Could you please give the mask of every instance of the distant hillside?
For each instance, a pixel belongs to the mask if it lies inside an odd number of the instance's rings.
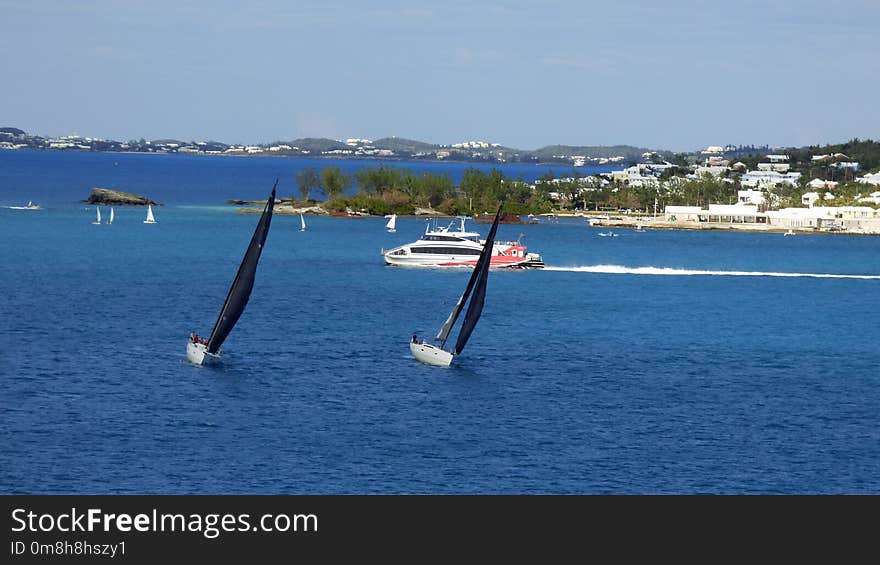
[[[872,170],[880,167],[880,141],[862,140],[856,138],[844,143],[821,146],[813,146],[787,150],[793,161],[810,161],[814,155],[843,153],[846,160],[858,162],[862,170]]]
[[[21,136],[26,135],[26,132],[20,129],[12,127],[0,127],[0,133],[5,133],[17,136]]]
[[[324,138],[302,138],[287,142],[288,144],[313,153],[324,151],[340,150],[351,149],[345,143],[335,140]]]
[[[372,141],[372,145],[378,149],[386,149],[398,152],[407,152],[414,153],[432,151],[436,150],[441,146],[419,141],[396,137],[388,137]]]
[[[628,160],[639,160],[644,152],[656,152],[666,156],[670,157],[674,154],[669,151],[656,150],[647,148],[643,148],[626,145],[602,146],[584,146],[550,145],[527,153],[529,153],[541,159],[548,159],[554,156],[584,156],[604,158],[609,158],[617,156],[622,156]]]

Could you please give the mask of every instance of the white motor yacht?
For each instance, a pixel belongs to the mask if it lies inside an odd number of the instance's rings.
[[[458,230],[454,228],[454,219],[445,227],[429,227],[419,240],[387,250],[381,250],[386,264],[400,266],[440,267],[472,267],[476,265],[486,240],[480,240],[480,233],[465,230],[465,217],[459,217],[460,223]],[[490,263],[490,267],[525,268],[540,268],[544,265],[539,253],[526,253],[526,247],[519,240],[504,242],[494,241]]]

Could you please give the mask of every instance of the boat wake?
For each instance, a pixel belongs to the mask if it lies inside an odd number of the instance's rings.
[[[602,274],[655,275],[678,276],[716,276],[809,278],[848,279],[880,280],[880,275],[829,274],[821,273],[769,272],[757,271],[742,271],[702,270],[656,267],[651,266],[645,267],[628,267],[617,265],[595,265],[591,266],[565,267],[544,266],[544,271],[580,272]]]

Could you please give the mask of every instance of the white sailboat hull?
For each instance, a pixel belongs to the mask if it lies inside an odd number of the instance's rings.
[[[450,353],[431,344],[425,343],[416,343],[410,342],[410,350],[414,357],[419,361],[427,364],[446,367],[450,366],[454,356]]]
[[[187,344],[187,358],[190,363],[201,365],[210,365],[219,361],[221,355],[207,352],[207,346],[201,343],[194,343],[190,340]]]

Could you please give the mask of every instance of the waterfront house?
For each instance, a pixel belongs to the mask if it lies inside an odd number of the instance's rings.
[[[843,231],[851,233],[867,233],[876,234],[880,233],[880,211],[867,206],[827,207],[816,206],[811,208],[786,208],[781,210],[767,212],[769,226],[782,229],[801,228],[810,228],[823,231]]]
[[[670,222],[681,221],[692,221],[710,223],[738,223],[745,224],[766,223],[766,215],[758,212],[757,205],[741,204],[728,205],[724,204],[709,204],[708,207],[692,206],[666,206],[664,212],[665,220]]]
[[[703,208],[699,206],[674,206],[670,205],[665,207],[664,214],[665,221],[675,222],[676,221],[699,221],[699,216],[702,211],[703,213]]]
[[[824,209],[820,208],[787,208],[779,210],[766,212],[769,226],[784,229],[800,228],[798,229],[811,228],[818,228],[819,224],[819,217],[825,215]]]
[[[738,223],[766,223],[766,215],[759,213],[756,205],[746,204],[709,204],[708,208],[700,212],[699,216],[699,220],[703,222]]]

